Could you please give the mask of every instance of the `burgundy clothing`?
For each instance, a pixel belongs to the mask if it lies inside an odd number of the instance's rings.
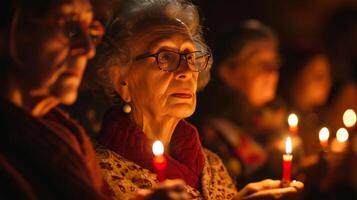
[[[103,184],[95,157],[95,152],[90,140],[82,128],[65,113],[57,108],[51,110],[46,116],[41,119],[35,118],[6,100],[0,98],[0,129],[1,133],[0,146],[0,199],[107,199],[103,194]]]
[[[103,127],[98,139],[99,139],[99,143],[122,156],[132,161],[141,166],[154,172],[152,146],[154,141],[147,138],[141,129],[134,124],[126,115],[122,113],[121,109],[117,107],[113,107],[107,112],[103,121]],[[170,155],[166,150],[165,155],[167,162],[165,173],[166,178],[171,179],[182,179],[193,188],[200,189],[200,178],[204,165],[204,156],[197,129],[184,120],[181,120],[174,131],[170,143]]]

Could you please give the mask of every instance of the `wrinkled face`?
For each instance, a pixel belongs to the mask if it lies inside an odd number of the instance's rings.
[[[306,65],[303,70],[299,73],[296,81],[295,86],[300,94],[304,96],[305,102],[312,106],[319,106],[324,104],[327,100],[331,85],[332,80],[331,79],[330,65],[329,61],[325,56],[321,55],[317,55],[310,60]]]
[[[33,97],[41,97],[43,96],[56,98],[60,103],[69,104],[73,103],[77,96],[77,91],[88,59],[94,56],[95,53],[94,46],[88,35],[89,28],[92,24],[92,11],[91,6],[88,0],[77,0],[65,1],[63,0],[52,6],[48,16],[44,18],[29,19],[26,28],[19,27],[18,34],[23,38],[27,38],[16,43],[16,49],[21,65],[22,77],[25,87]]]
[[[177,70],[172,72],[168,72],[160,70],[154,57],[148,57],[143,59],[135,60],[129,68],[128,72],[124,79],[128,84],[128,99],[136,110],[142,113],[146,113],[155,118],[167,116],[181,119],[192,115],[195,109],[198,72],[193,72],[184,59]],[[166,50],[183,53],[188,53],[196,50],[190,33],[184,24],[176,21],[159,25],[149,26],[134,36],[130,42],[133,44],[133,55],[136,56],[144,54],[154,54]],[[123,99],[126,100],[125,96]]]
[[[279,75],[278,69],[279,67],[279,57],[275,40],[269,39],[263,39],[249,42],[245,46],[237,55],[232,58],[230,75],[229,75],[228,79],[230,87],[245,97],[251,105],[259,107],[263,105],[274,98],[276,93],[276,88]]]

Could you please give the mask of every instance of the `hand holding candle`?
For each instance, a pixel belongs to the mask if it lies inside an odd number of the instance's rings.
[[[163,154],[164,154],[164,148],[163,144],[160,140],[156,140],[153,144],[152,149],[154,156],[153,160],[153,164],[155,168],[158,178],[159,182],[161,182],[165,180],[165,170],[167,163],[167,161]]]
[[[286,141],[285,146],[286,153],[283,156],[283,175],[282,179],[283,185],[289,184],[291,180],[291,175],[292,161],[293,157],[291,153],[292,153],[292,141],[290,137],[287,137]]]

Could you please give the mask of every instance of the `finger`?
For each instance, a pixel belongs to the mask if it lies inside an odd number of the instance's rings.
[[[164,181],[159,184],[158,187],[161,188],[163,187],[166,188],[174,187],[178,185],[183,185],[186,183],[183,180],[179,179],[168,179]]]
[[[152,193],[152,190],[144,189],[139,189],[137,193],[139,197],[140,196],[147,196]]]
[[[247,184],[238,194],[236,198],[247,196],[247,195],[255,193],[262,190],[272,189],[276,188],[280,188],[281,182],[280,180],[265,179],[265,180],[259,182]]]
[[[253,200],[260,199],[280,199],[285,196],[291,195],[292,194],[297,193],[297,190],[293,187],[287,187],[285,188],[280,188],[265,190],[260,191],[247,196],[242,197],[241,199],[255,199]]]
[[[299,181],[293,180],[290,184],[290,186],[295,188],[299,191],[300,191],[304,188],[304,184],[303,183]]]
[[[188,193],[184,192],[169,192],[168,196],[170,200],[184,200],[189,199],[189,197]]]

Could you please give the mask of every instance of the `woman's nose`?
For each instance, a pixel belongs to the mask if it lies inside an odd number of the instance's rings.
[[[182,58],[181,57],[181,62],[179,67],[177,71],[177,77],[180,79],[186,79],[192,77],[194,72],[189,65],[186,59]]]

